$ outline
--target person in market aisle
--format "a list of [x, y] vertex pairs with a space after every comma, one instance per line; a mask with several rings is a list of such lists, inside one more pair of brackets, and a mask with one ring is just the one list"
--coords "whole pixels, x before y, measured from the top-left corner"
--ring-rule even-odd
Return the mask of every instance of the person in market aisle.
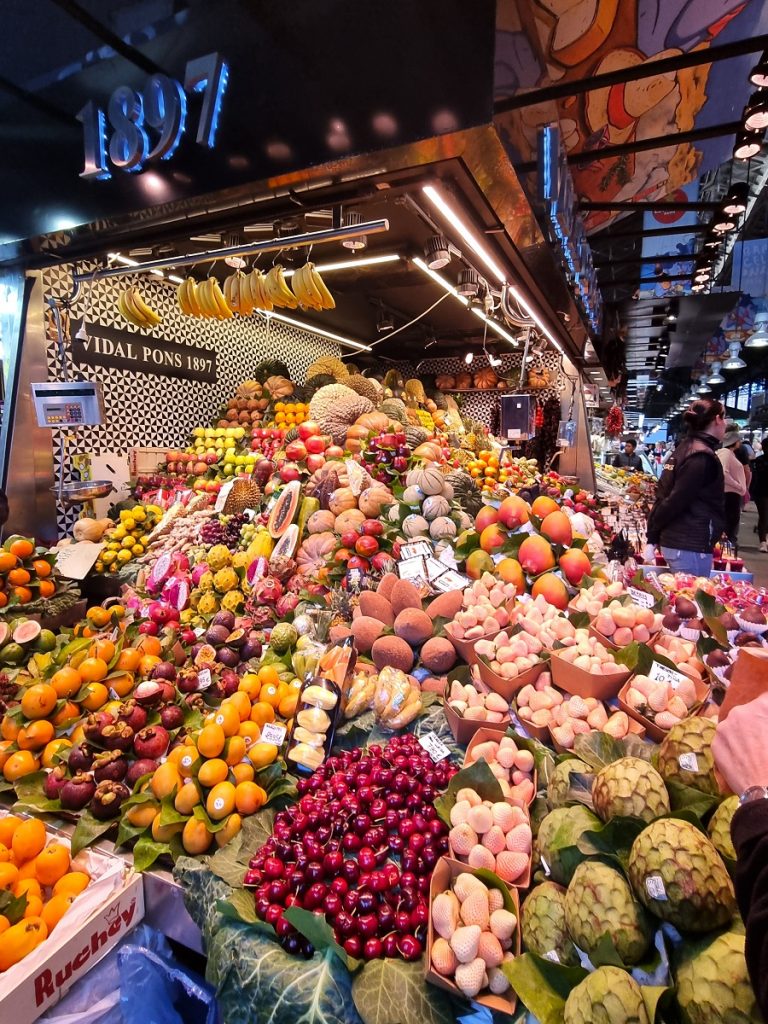
[[725, 532], [735, 550], [738, 545], [738, 536], [741, 513], [745, 500], [749, 493], [748, 481], [745, 466], [736, 454], [741, 444], [738, 428], [734, 423], [726, 423], [726, 432], [723, 438], [722, 447], [716, 454], [723, 467], [725, 492]]
[[731, 834], [737, 855], [735, 886], [738, 905], [746, 930], [746, 962], [757, 1001], [764, 1018], [768, 1019], [768, 745], [764, 742], [768, 728], [768, 692], [751, 701], [732, 708], [726, 719], [717, 726], [712, 748], [716, 765], [733, 793], [739, 796], [741, 802], [731, 822]]
[[693, 402], [683, 417], [688, 432], [667, 461], [657, 486], [657, 498], [648, 519], [646, 561], [651, 562], [655, 559], [655, 549], [658, 544], [672, 571], [692, 573], [697, 576], [708, 576], [712, 568], [714, 543], [721, 537], [725, 523], [723, 467], [716, 454], [725, 432], [725, 409], [719, 401], [703, 398]]
[[[738, 436], [738, 442], [734, 449], [734, 453], [737, 459], [744, 468], [747, 487], [748, 490], [751, 482], [752, 468], [755, 456], [754, 451], [751, 446], [741, 438], [737, 424], [733, 423], [726, 423], [726, 434], [731, 430], [737, 431]], [[749, 498], [748, 493], [743, 504], [748, 502]]]
[[635, 440], [630, 438], [625, 442], [623, 452], [618, 453], [615, 457], [612, 464], [614, 468], [618, 468], [642, 470], [642, 461], [640, 457], [636, 452], [637, 444]]
[[757, 531], [759, 540], [759, 552], [768, 553], [768, 453], [761, 449], [761, 454], [755, 459], [752, 470], [752, 477], [750, 485], [750, 495], [756, 506], [758, 515]]

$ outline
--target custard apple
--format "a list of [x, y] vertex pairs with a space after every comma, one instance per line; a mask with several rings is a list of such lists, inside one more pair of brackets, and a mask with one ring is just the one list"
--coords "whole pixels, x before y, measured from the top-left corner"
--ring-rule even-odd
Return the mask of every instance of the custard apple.
[[734, 889], [722, 859], [709, 839], [693, 825], [683, 820], [667, 818], [655, 821], [642, 831], [633, 844], [630, 854], [628, 871], [630, 880], [637, 896], [646, 907], [663, 920], [668, 921], [684, 932], [706, 932], [730, 923], [736, 909]]
[[651, 1024], [645, 1005], [640, 987], [628, 973], [616, 967], [607, 966], [598, 968], [571, 991], [565, 1004], [563, 1024]]
[[593, 784], [592, 795], [594, 809], [604, 822], [616, 817], [636, 817], [648, 822], [671, 811], [669, 798], [662, 776], [647, 762], [637, 757], [625, 757], [607, 765], [598, 774]]
[[758, 1009], [748, 974], [745, 958], [745, 935], [737, 932], [729, 931], [706, 943], [684, 962], [677, 972], [677, 997], [685, 1024], [711, 1024], [716, 1021], [725, 1024], [759, 1024], [763, 1019]]
[[[576, 845], [583, 832], [595, 830], [600, 827], [600, 821], [591, 811], [582, 805], [554, 809], [541, 821], [537, 838], [537, 851], [543, 869], [549, 880], [567, 886], [577, 865], [586, 858], [581, 854]], [[561, 852], [567, 849], [568, 853], [565, 858]]]
[[674, 781], [699, 790], [707, 794], [716, 795], [721, 792], [715, 773], [712, 745], [717, 725], [712, 719], [694, 716], [685, 719], [670, 729], [659, 750], [658, 769], [665, 781]]
[[212, 571], [215, 572], [226, 567], [229, 567], [232, 563], [232, 556], [228, 548], [222, 544], [218, 544], [211, 547], [205, 560]]
[[523, 942], [526, 949], [566, 966], [578, 966], [579, 958], [566, 926], [565, 917], [565, 890], [557, 884], [547, 881], [533, 889], [523, 903], [521, 909]]
[[276, 653], [281, 654], [286, 652], [298, 642], [298, 633], [291, 623], [280, 623], [273, 628], [270, 638], [270, 646]]
[[723, 801], [712, 816], [708, 826], [708, 833], [715, 847], [722, 856], [736, 861], [736, 853], [731, 835], [731, 823], [734, 815], [739, 806], [739, 797], [734, 795]]
[[648, 950], [652, 934], [651, 922], [642, 906], [635, 900], [630, 885], [620, 871], [601, 862], [589, 860], [581, 864], [576, 868], [565, 897], [565, 917], [568, 930], [576, 945], [590, 955], [604, 935], [608, 935], [621, 959], [628, 964], [637, 964]]
[[568, 806], [568, 795], [571, 785], [570, 776], [574, 773], [590, 775], [592, 770], [586, 763], [576, 758], [569, 758], [556, 766], [551, 775], [547, 789], [547, 799], [551, 809]]

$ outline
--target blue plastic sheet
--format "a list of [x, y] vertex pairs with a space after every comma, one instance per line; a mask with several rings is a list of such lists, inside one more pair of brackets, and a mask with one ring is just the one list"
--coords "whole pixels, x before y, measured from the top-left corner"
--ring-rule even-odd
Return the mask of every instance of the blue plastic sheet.
[[121, 949], [118, 957], [120, 980], [120, 1004], [124, 1024], [216, 1024], [218, 1015], [214, 990], [202, 980], [192, 976], [191, 972], [177, 966], [145, 947], [130, 944]]

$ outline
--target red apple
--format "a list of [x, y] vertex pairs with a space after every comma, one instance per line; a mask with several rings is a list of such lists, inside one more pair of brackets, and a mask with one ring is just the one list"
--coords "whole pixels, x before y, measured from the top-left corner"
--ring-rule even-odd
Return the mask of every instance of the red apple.
[[348, 530], [341, 534], [340, 540], [343, 547], [354, 548], [360, 535], [357, 530]]
[[326, 461], [326, 456], [322, 454], [308, 454], [306, 457], [306, 465], [309, 471], [313, 473], [324, 465]]
[[368, 570], [370, 567], [370, 563], [367, 558], [356, 555], [352, 555], [347, 562], [347, 567], [351, 569], [355, 568], [363, 570]]
[[319, 454], [325, 452], [326, 446], [325, 441], [321, 435], [313, 435], [306, 439], [306, 451], [313, 454]]
[[320, 434], [320, 429], [319, 424], [314, 421], [308, 420], [298, 425], [298, 434], [302, 441], [305, 441], [312, 436]]
[[325, 451], [325, 457], [329, 460], [335, 460], [342, 459], [344, 455], [344, 451], [343, 448], [337, 445], [330, 445]]
[[295, 440], [288, 444], [285, 449], [286, 458], [291, 461], [300, 461], [306, 458], [308, 450], [301, 440]]
[[355, 547], [355, 551], [360, 555], [369, 557], [375, 554], [379, 549], [379, 543], [375, 536], [363, 535], [358, 538]]
[[383, 525], [379, 520], [373, 519], [365, 519], [361, 525], [360, 529], [362, 534], [377, 537], [383, 533]]
[[281, 480], [286, 483], [295, 480], [299, 479], [300, 475], [299, 467], [294, 463], [288, 462], [284, 462], [279, 469], [279, 475]]

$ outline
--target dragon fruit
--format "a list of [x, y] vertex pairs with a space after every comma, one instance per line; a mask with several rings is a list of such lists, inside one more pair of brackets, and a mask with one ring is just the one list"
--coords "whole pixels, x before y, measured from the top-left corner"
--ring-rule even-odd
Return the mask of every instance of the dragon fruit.
[[270, 628], [276, 624], [276, 615], [274, 609], [264, 605], [259, 607], [255, 607], [250, 610], [250, 616], [254, 626], [259, 629]]
[[290, 591], [283, 594], [276, 603], [275, 609], [279, 618], [284, 618], [289, 614], [293, 612], [299, 603], [299, 595]]
[[195, 587], [199, 586], [203, 577], [209, 570], [207, 563], [199, 563], [192, 571], [191, 578]]
[[269, 566], [269, 573], [281, 582], [285, 581], [295, 573], [296, 569], [296, 562], [290, 557], [278, 555], [276, 558], [270, 559]]
[[252, 589], [251, 600], [255, 605], [271, 604], [275, 604], [283, 594], [283, 587], [277, 579], [271, 576], [265, 576], [255, 581]]

